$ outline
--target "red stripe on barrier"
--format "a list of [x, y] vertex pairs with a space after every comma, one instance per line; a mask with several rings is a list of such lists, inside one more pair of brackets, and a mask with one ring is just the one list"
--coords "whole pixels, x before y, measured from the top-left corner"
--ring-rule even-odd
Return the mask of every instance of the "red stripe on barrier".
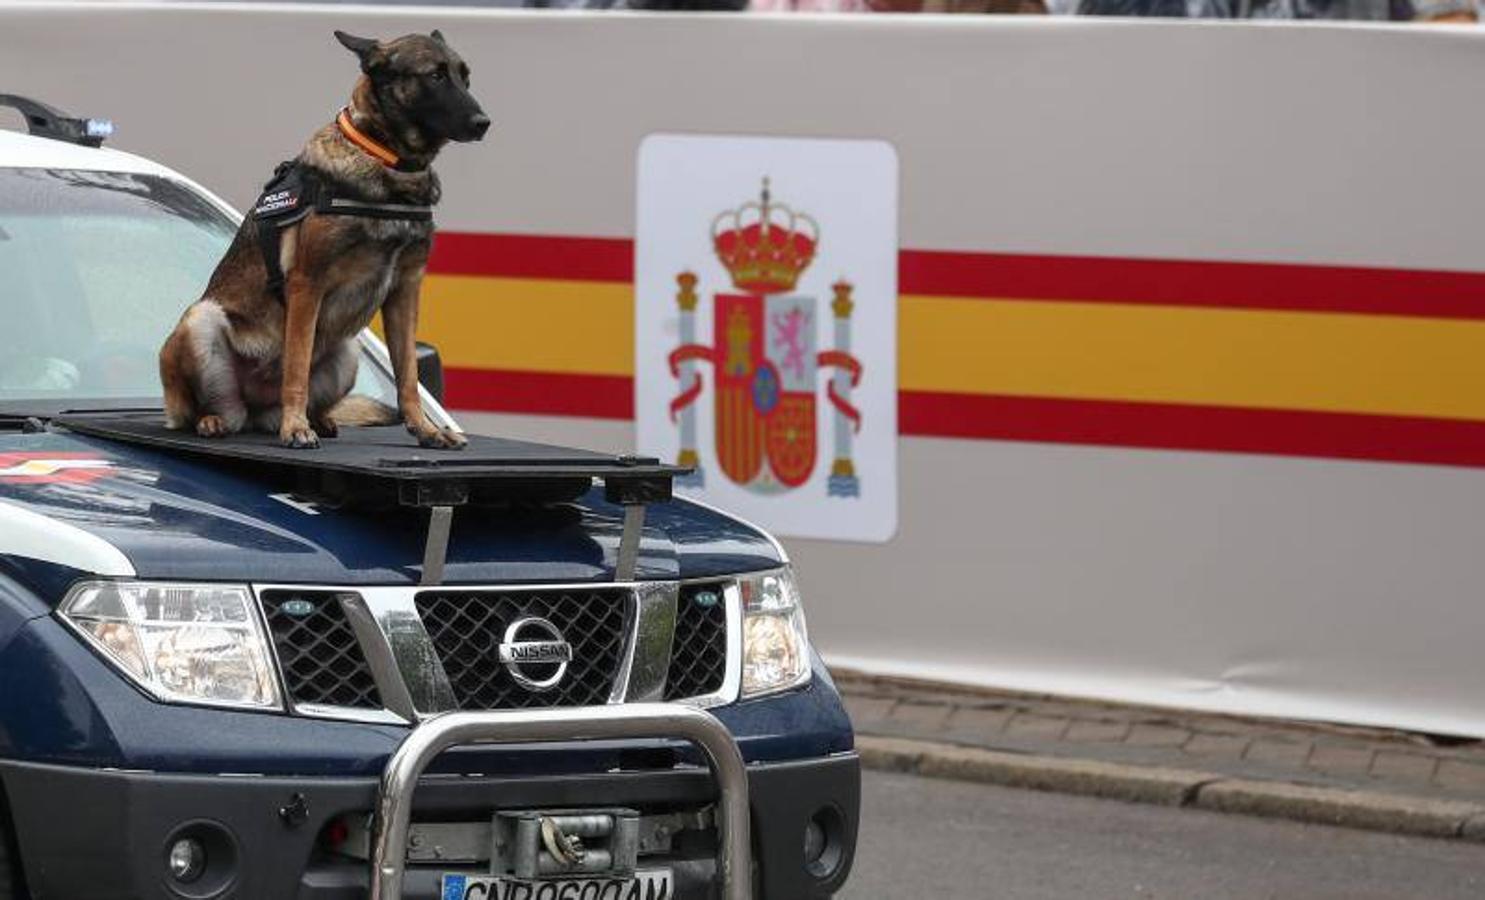
[[910, 294], [1284, 310], [1485, 319], [1485, 274], [1478, 273], [1263, 263], [1124, 259], [1091, 257], [904, 251], [899, 256], [900, 293]]
[[633, 282], [633, 242], [628, 239], [540, 236], [534, 235], [463, 233], [439, 231], [427, 269], [436, 274], [518, 278], [538, 278], [591, 281]]
[[[1261, 263], [1128, 259], [1095, 257], [903, 250], [899, 256], [900, 294], [1333, 312], [1476, 319], [1485, 317], [1485, 273]], [[497, 277], [629, 282], [633, 280], [633, 243], [630, 239], [440, 232], [428, 270], [435, 273]]]
[[[1141, 403], [902, 391], [899, 396], [899, 430], [904, 436], [948, 437], [1403, 462], [1485, 467], [1485, 422], [1390, 416]], [[633, 380], [623, 377], [450, 368], [446, 373], [447, 405], [454, 409], [617, 419], [633, 419]]]
[[460, 368], [450, 368], [445, 371], [445, 405], [452, 409], [547, 415], [561, 415], [618, 419], [633, 419], [633, 379], [623, 376], [548, 373]]
[[1142, 403], [1034, 398], [903, 391], [899, 399], [899, 427], [902, 434], [1149, 448], [1477, 466], [1485, 466], [1485, 422], [1391, 416]]

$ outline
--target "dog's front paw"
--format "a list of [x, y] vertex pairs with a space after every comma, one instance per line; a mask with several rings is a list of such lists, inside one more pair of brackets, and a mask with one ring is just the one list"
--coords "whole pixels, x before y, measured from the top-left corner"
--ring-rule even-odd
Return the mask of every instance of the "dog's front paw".
[[338, 437], [339, 432], [338, 425], [332, 420], [327, 415], [316, 419], [313, 425], [313, 429], [320, 438], [331, 439]]
[[464, 448], [467, 444], [467, 438], [458, 432], [447, 428], [438, 429], [434, 428], [417, 434], [417, 439], [420, 446], [427, 448], [459, 450]]
[[319, 437], [306, 420], [292, 421], [286, 417], [280, 428], [280, 439], [283, 446], [298, 449], [318, 448], [319, 444]]

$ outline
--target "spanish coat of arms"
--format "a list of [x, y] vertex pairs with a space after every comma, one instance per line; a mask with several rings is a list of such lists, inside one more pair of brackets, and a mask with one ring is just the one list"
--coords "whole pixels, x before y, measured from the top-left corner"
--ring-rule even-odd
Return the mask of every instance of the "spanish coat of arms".
[[[716, 215], [711, 227], [711, 245], [731, 281], [730, 289], [714, 293], [711, 344], [696, 340], [696, 311], [702, 286], [693, 271], [676, 275], [680, 344], [669, 353], [668, 364], [679, 390], [670, 403], [670, 418], [679, 430], [680, 446], [677, 463], [695, 469], [682, 483], [701, 487], [707, 475], [697, 450], [695, 404], [705, 391], [704, 366], [712, 365], [715, 443], [718, 468], [730, 481], [758, 494], [777, 494], [804, 486], [815, 470], [819, 455], [817, 371], [826, 370], [825, 395], [832, 420], [830, 473], [825, 490], [830, 497], [859, 497], [860, 486], [852, 457], [852, 440], [861, 427], [862, 415], [851, 399], [863, 376], [863, 366], [851, 352], [852, 285], [843, 278], [835, 282], [826, 310], [813, 297], [794, 292], [801, 276], [816, 258], [823, 237], [814, 219], [773, 200], [765, 177], [759, 199]], [[821, 350], [822, 316], [829, 322], [830, 348]]]

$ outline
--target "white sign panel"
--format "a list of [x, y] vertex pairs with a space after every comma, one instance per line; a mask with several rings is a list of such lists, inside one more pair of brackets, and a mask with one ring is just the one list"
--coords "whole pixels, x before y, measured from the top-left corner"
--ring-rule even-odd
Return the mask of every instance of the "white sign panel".
[[788, 536], [886, 542], [897, 523], [896, 374], [898, 159], [889, 143], [874, 141], [679, 135], [651, 135], [641, 145], [638, 170], [636, 245], [636, 419], [639, 450], [696, 468], [677, 487]]

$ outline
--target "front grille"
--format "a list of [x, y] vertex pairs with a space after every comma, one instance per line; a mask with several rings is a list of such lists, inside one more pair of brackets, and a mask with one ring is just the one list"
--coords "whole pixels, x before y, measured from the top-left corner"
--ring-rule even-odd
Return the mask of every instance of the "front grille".
[[[440, 591], [419, 593], [415, 605], [446, 672], [459, 709], [482, 710], [559, 706], [603, 705], [608, 702], [619, 667], [629, 625], [631, 592], [625, 589], [584, 589], [520, 591]], [[518, 684], [500, 661], [498, 651], [508, 625], [524, 617], [539, 617], [553, 624], [572, 647], [572, 659], [562, 680], [549, 691], [535, 691]], [[531, 673], [537, 677], [547, 674], [541, 667], [531, 666]]]
[[679, 593], [676, 626], [664, 700], [675, 700], [714, 694], [722, 688], [726, 673], [728, 644], [726, 605], [723, 601], [723, 585], [719, 583], [684, 585]]
[[269, 590], [262, 593], [262, 604], [290, 697], [297, 703], [379, 709], [382, 705], [370, 668], [335, 593], [324, 591]]

